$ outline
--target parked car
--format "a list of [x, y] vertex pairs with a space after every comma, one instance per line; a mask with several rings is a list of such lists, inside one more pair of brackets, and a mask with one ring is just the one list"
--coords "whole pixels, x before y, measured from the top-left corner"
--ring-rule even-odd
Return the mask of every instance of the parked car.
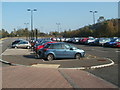
[[105, 43], [111, 41], [111, 39], [109, 38], [98, 38], [94, 43], [94, 45], [103, 46], [104, 44]]
[[80, 39], [81, 38], [73, 38], [72, 42], [74, 43], [78, 43]]
[[52, 41], [56, 41], [56, 38], [51, 38]]
[[31, 43], [30, 45], [29, 41], [21, 41], [17, 43], [12, 45], [13, 48], [27, 48], [27, 49], [31, 48]]
[[102, 46], [107, 47], [112, 47], [114, 43], [115, 45], [116, 42], [120, 42], [120, 38], [115, 38], [113, 39], [109, 42], [104, 43], [104, 45]]
[[111, 46], [113, 47], [120, 48], [120, 42], [116, 42]]
[[91, 42], [89, 42], [89, 45], [96, 45], [96, 42], [98, 42], [99, 38], [95, 38], [95, 40]]
[[71, 38], [67, 41], [70, 43], [72, 43], [73, 39], [74, 38]]
[[43, 44], [37, 45], [34, 49], [34, 51], [37, 53], [39, 49], [43, 48], [46, 44], [51, 43], [56, 43], [52, 41], [46, 42], [48, 41], [41, 43]]
[[63, 42], [65, 41], [65, 38], [60, 38], [60, 41]]
[[79, 41], [80, 44], [85, 44], [85, 42], [90, 38], [81, 38]]
[[35, 50], [36, 52], [35, 48], [36, 50], [36, 47], [41, 45], [47, 42], [52, 42], [52, 40], [50, 40], [42, 39], [39, 43], [35, 43], [33, 47], [34, 52]]
[[14, 41], [13, 40], [12, 45], [15, 44], [19, 43], [21, 41], [25, 41], [22, 39], [18, 39]]
[[68, 42], [70, 39], [71, 38], [65, 38], [65, 42]]
[[69, 44], [67, 44], [63, 42], [58, 42], [56, 43], [49, 43], [45, 45], [42, 49], [39, 49], [39, 57], [45, 59], [49, 60], [50, 61], [57, 58], [72, 58], [81, 59], [79, 58], [84, 57], [85, 53], [85, 51], [81, 49], [75, 48], [77, 47], [72, 46]]
[[103, 38], [99, 39], [99, 44], [97, 44], [103, 46], [104, 44], [104, 43], [112, 41], [111, 40], [111, 38]]
[[56, 38], [56, 41], [60, 41], [60, 38]]
[[95, 38], [90, 38], [86, 40], [85, 43], [86, 45], [90, 45], [88, 44], [95, 41]]

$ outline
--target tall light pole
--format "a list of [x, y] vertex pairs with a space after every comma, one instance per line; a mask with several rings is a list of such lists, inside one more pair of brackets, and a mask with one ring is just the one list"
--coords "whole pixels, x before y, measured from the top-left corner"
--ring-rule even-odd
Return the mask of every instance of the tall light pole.
[[[27, 31], [26, 35], [27, 33], [26, 37], [26, 40], [28, 40], [29, 35], [28, 31], [28, 27], [29, 23], [24, 23], [25, 25], [25, 30]], [[29, 39], [30, 39], [30, 38], [29, 37]]]
[[25, 28], [28, 28], [29, 23], [23, 23], [25, 24]]
[[31, 40], [34, 36], [33, 27], [33, 12], [38, 10], [36, 9], [28, 9], [26, 10], [31, 12]]
[[93, 13], [93, 22], [95, 25], [95, 13], [97, 13], [97, 11], [91, 11], [89, 12]]
[[60, 23], [56, 23], [58, 29], [58, 33], [59, 33], [60, 27]]

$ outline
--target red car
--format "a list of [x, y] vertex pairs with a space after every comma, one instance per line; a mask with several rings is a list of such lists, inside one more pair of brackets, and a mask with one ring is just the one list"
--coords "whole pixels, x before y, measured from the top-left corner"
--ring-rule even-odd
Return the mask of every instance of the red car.
[[120, 49], [120, 42], [116, 42], [111, 46], [115, 47], [119, 47]]
[[83, 44], [90, 38], [82, 38], [81, 40], [80, 38], [80, 43]]
[[38, 52], [38, 50], [44, 47], [44, 45], [48, 44], [49, 43], [56, 43], [54, 42], [47, 42], [42, 45], [38, 45], [40, 46], [35, 47], [35, 51]]

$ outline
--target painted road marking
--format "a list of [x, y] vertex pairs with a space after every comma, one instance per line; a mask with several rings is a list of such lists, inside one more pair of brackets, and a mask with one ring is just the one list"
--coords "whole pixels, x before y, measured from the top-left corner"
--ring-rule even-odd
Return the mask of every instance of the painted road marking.
[[114, 51], [116, 52], [120, 52], [120, 51]]
[[32, 66], [32, 67], [36, 67], [45, 68], [59, 68], [60, 64], [35, 64], [33, 65]]

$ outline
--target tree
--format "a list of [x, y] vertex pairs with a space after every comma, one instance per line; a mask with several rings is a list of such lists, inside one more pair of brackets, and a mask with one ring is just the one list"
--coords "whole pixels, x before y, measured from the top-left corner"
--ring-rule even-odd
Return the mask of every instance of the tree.
[[9, 35], [9, 33], [4, 29], [2, 29], [2, 38], [10, 36]]

